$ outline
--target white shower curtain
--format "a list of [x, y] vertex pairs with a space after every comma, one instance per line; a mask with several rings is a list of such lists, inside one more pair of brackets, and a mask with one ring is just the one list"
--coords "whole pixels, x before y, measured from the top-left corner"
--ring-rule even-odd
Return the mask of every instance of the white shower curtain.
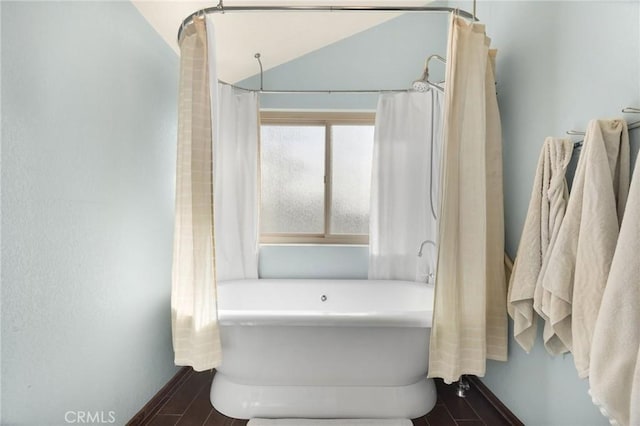
[[[441, 145], [442, 95], [434, 90], [425, 93], [409, 92], [380, 95], [376, 116], [372, 175], [369, 247], [369, 279], [387, 279], [434, 282], [435, 274], [437, 223], [431, 209], [437, 214], [439, 194], [438, 189]], [[425, 239], [434, 242], [425, 244], [422, 257], [417, 257], [420, 246]]]
[[258, 96], [256, 92], [241, 91], [221, 83], [218, 88], [218, 115], [219, 119], [218, 136], [214, 141], [214, 195], [216, 279], [220, 281], [258, 277], [258, 162]]
[[504, 273], [504, 247], [501, 137], [500, 122], [495, 89], [493, 54], [489, 49], [490, 41], [485, 34], [483, 25], [467, 23], [464, 19], [451, 15], [447, 56], [443, 156], [441, 217], [439, 223], [439, 247], [433, 324], [431, 334], [429, 369], [429, 377], [442, 377], [448, 384], [464, 374], [484, 375], [486, 359], [506, 360], [507, 350], [506, 287]]
[[197, 372], [217, 367], [221, 361], [221, 347], [217, 321], [216, 280], [257, 276], [256, 248], [257, 244], [257, 137], [258, 127], [256, 94], [237, 93], [230, 87], [217, 85], [214, 27], [211, 18], [196, 17], [191, 25], [185, 27], [180, 44], [181, 54], [178, 131], [178, 155], [176, 181], [176, 209], [171, 301], [173, 341], [176, 365], [192, 366]]

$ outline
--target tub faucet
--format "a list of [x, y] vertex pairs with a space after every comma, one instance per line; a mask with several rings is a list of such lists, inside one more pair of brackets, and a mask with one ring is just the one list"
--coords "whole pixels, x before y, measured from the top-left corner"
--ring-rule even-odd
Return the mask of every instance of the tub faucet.
[[434, 241], [430, 240], [427, 239], [421, 243], [418, 253], [418, 257], [422, 257], [423, 253], [423, 249], [425, 244], [430, 244], [434, 246], [435, 249], [436, 245]]

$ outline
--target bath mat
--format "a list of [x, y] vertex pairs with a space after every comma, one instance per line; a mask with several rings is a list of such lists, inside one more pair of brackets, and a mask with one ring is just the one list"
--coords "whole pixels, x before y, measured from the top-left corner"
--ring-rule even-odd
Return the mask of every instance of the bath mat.
[[412, 422], [407, 419], [266, 419], [257, 418], [249, 420], [247, 426], [412, 426]]

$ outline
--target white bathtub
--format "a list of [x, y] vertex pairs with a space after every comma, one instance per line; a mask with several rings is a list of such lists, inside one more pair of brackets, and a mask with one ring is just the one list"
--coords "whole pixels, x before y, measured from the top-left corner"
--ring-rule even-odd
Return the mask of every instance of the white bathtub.
[[262, 279], [218, 282], [218, 308], [222, 342], [223, 360], [214, 378], [211, 390], [211, 402], [218, 411], [228, 416], [245, 419], [254, 417], [351, 418], [414, 418], [422, 416], [432, 409], [436, 401], [434, 381], [426, 378], [428, 360], [429, 338], [433, 307], [433, 288], [425, 284], [397, 281], [286, 279]]

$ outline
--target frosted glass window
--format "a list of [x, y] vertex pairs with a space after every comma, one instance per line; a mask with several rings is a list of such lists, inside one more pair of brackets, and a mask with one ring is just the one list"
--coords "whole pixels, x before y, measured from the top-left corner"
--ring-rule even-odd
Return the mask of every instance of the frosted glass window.
[[260, 243], [364, 244], [368, 242], [370, 186], [372, 163], [375, 114], [364, 113], [288, 112], [262, 111], [261, 116], [261, 198]]
[[324, 234], [324, 186], [325, 164], [325, 126], [316, 126], [261, 125], [261, 232], [287, 234], [293, 233], [314, 234]]
[[335, 234], [356, 234], [367, 235], [369, 228], [369, 210], [374, 131], [374, 126], [366, 125], [333, 125], [331, 128], [332, 150], [331, 157], [332, 191], [330, 215], [330, 233]]

